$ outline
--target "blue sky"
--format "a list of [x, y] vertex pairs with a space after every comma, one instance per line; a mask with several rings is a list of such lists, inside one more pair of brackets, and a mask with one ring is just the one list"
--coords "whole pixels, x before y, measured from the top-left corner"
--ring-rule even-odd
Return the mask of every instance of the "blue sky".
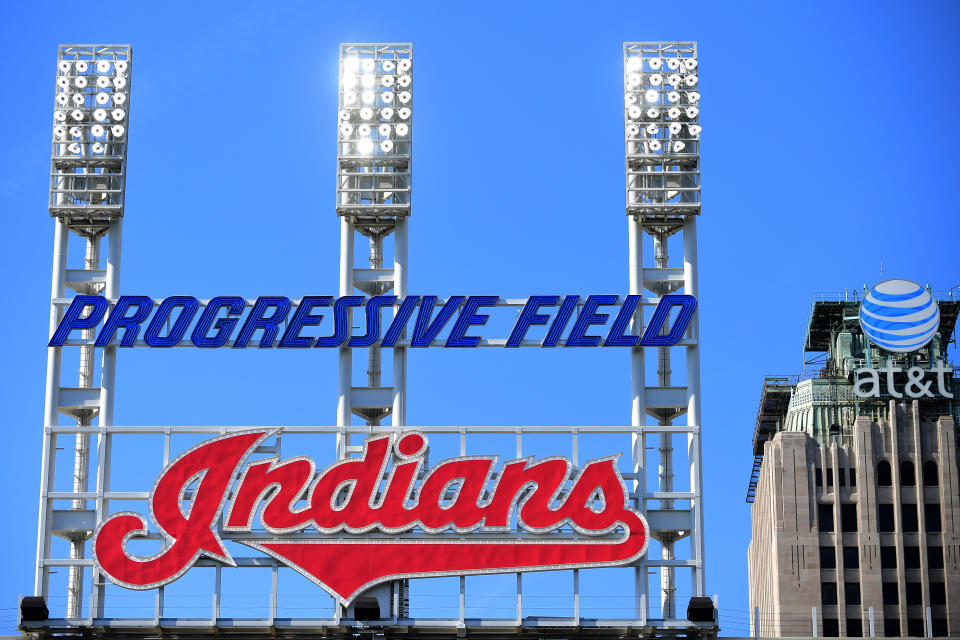
[[[708, 589], [732, 615], [728, 634], [738, 634], [736, 612], [747, 610], [747, 561], [751, 514], [743, 499], [752, 459], [750, 443], [762, 376], [802, 371], [801, 341], [812, 293], [873, 285], [881, 276], [909, 278], [943, 291], [960, 283], [955, 195], [958, 73], [956, 65], [957, 11], [951, 3], [754, 3], [592, 4], [424, 3], [183, 3], [106, 5], [94, 15], [72, 3], [9, 3], [0, 30], [8, 57], [0, 195], [8, 230], [2, 254], [10, 304], [0, 323], [7, 338], [2, 388], [7, 424], [0, 485], [8, 488], [0, 588], [0, 614], [11, 612], [18, 593], [32, 592], [53, 224], [45, 211], [56, 50], [58, 43], [130, 42], [134, 53], [122, 293], [173, 296], [336, 294], [339, 236], [334, 201], [337, 46], [340, 42], [412, 41], [416, 59], [414, 206], [410, 229], [410, 293], [499, 295], [627, 293], [627, 249], [623, 175], [621, 42], [637, 40], [698, 40], [700, 49], [703, 208], [699, 236]], [[630, 418], [628, 354], [617, 350], [473, 350], [459, 353], [432, 348], [410, 355], [408, 424], [621, 424]], [[135, 350], [120, 354], [117, 424], [332, 424], [336, 414], [336, 355], [332, 352]]]

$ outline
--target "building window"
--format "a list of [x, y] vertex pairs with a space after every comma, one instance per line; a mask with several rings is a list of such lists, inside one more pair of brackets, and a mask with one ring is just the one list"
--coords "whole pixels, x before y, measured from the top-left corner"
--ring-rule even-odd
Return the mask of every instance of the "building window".
[[836, 605], [838, 601], [837, 598], [837, 582], [821, 582], [822, 605]]
[[834, 532], [833, 511], [833, 504], [820, 504], [818, 507], [818, 526], [820, 532]]
[[877, 482], [878, 486], [892, 486], [892, 481], [891, 470], [889, 462], [885, 460], [881, 460], [877, 466]]
[[818, 467], [815, 470], [815, 485], [818, 487], [822, 487], [823, 483], [823, 475], [822, 468]]
[[900, 466], [900, 480], [901, 486], [915, 486], [916, 482], [914, 466], [910, 460], [904, 460]]
[[859, 547], [845, 546], [843, 549], [843, 561], [846, 569], [855, 569], [859, 568]]
[[883, 582], [882, 587], [883, 605], [895, 605], [899, 604], [898, 585], [896, 582]]
[[930, 503], [924, 505], [926, 531], [932, 533], [940, 533], [942, 529], [941, 518], [941, 512], [939, 503]]
[[901, 509], [902, 515], [903, 532], [908, 532], [912, 533], [918, 531], [917, 504], [903, 504]]
[[833, 476], [833, 470], [829, 468], [826, 472], [826, 483], [828, 487], [832, 487], [834, 483]]
[[861, 597], [860, 584], [857, 582], [845, 582], [845, 604], [848, 606], [861, 604]]
[[922, 605], [922, 587], [920, 582], [906, 582], [906, 600], [907, 605]]
[[841, 523], [843, 532], [856, 532], [858, 529], [857, 504], [843, 504], [841, 507]]
[[878, 528], [880, 532], [893, 532], [895, 528], [895, 523], [893, 505], [891, 504], [878, 504]]
[[945, 605], [946, 601], [945, 582], [930, 582], [930, 604], [935, 606], [938, 605]]
[[932, 618], [932, 636], [937, 637], [948, 637], [948, 629], [947, 620], [944, 618]]
[[846, 478], [846, 469], [842, 468], [837, 469], [838, 481], [839, 486], [844, 487], [846, 484], [845, 480]]
[[926, 486], [938, 486], [938, 472], [937, 463], [932, 460], [927, 460], [923, 465], [923, 484]]
[[923, 618], [908, 618], [908, 628], [907, 635], [914, 637], [925, 637]]
[[851, 487], [856, 487], [856, 469], [852, 468], [849, 471], [850, 482], [849, 483]]
[[892, 546], [881, 546], [881, 569], [897, 569], [897, 560], [896, 547]]
[[928, 569], [932, 570], [943, 569], [943, 550], [941, 546], [929, 546], [927, 550], [928, 565]]
[[834, 547], [820, 546], [820, 561], [822, 569], [832, 569], [836, 568], [836, 556]]
[[915, 546], [904, 546], [904, 567], [907, 569], [917, 569], [921, 568], [919, 547]]
[[863, 631], [862, 620], [859, 618], [847, 618], [847, 637], [863, 637]]
[[900, 622], [898, 618], [886, 618], [884, 621], [884, 635], [887, 637], [895, 637], [900, 636]]
[[839, 621], [835, 618], [823, 618], [823, 633], [824, 637], [839, 637]]

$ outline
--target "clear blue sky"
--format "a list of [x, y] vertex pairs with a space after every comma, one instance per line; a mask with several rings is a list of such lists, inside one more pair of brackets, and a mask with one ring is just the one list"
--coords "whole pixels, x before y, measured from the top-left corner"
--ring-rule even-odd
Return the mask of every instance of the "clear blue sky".
[[[956, 190], [958, 123], [957, 11], [953, 3], [668, 3], [591, 3], [588, 9], [553, 3], [274, 3], [106, 3], [94, 12], [79, 3], [7, 3], [0, 28], [6, 54], [0, 194], [7, 231], [2, 257], [8, 288], [2, 391], [6, 425], [0, 479], [7, 496], [3, 530], [0, 620], [9, 621], [18, 593], [32, 593], [53, 225], [46, 210], [56, 48], [59, 43], [133, 43], [135, 58], [121, 292], [152, 295], [335, 295], [337, 287], [338, 221], [334, 211], [337, 44], [352, 41], [413, 41], [416, 65], [414, 210], [410, 230], [410, 293], [459, 294], [626, 293], [628, 283], [623, 171], [621, 43], [628, 40], [698, 40], [702, 78], [703, 211], [699, 226], [708, 589], [732, 615], [747, 608], [747, 559], [751, 515], [743, 497], [752, 460], [750, 443], [762, 376], [802, 370], [801, 341], [812, 293], [874, 284], [884, 272], [946, 289], [960, 284]], [[431, 350], [410, 355], [409, 424], [620, 424], [631, 417], [627, 351]], [[332, 352], [136, 350], [120, 354], [117, 424], [331, 424], [336, 410], [336, 355]]]

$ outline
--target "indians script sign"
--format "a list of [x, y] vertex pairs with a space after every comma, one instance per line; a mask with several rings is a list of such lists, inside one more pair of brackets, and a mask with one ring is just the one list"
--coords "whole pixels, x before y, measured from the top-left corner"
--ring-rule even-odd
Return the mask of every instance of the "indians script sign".
[[[231, 531], [231, 538], [270, 555], [303, 574], [346, 604], [372, 585], [400, 578], [616, 566], [632, 563], [646, 552], [649, 531], [642, 515], [628, 505], [628, 491], [616, 465], [617, 455], [591, 460], [573, 475], [570, 461], [563, 457], [515, 459], [497, 467], [497, 456], [454, 457], [423, 470], [428, 444], [425, 435], [415, 431], [367, 438], [361, 456], [342, 459], [317, 473], [310, 457], [247, 459], [273, 431], [256, 429], [224, 436], [198, 444], [168, 465], [155, 483], [149, 499], [150, 518], [165, 540], [162, 552], [142, 558], [127, 551], [127, 542], [149, 533], [146, 518], [135, 512], [113, 513], [98, 525], [92, 546], [96, 567], [113, 582], [130, 589], [148, 589], [167, 584], [185, 573], [203, 555], [232, 566], [233, 561], [219, 534]], [[259, 533], [244, 540], [243, 533]]]

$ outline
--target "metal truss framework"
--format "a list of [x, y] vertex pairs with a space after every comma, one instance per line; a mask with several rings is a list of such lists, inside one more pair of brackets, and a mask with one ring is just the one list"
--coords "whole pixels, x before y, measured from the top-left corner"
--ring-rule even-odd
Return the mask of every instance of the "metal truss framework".
[[[700, 212], [699, 167], [699, 88], [697, 46], [695, 42], [634, 42], [623, 46], [626, 196], [626, 212], [628, 216], [630, 294], [641, 295], [646, 289], [658, 297], [679, 291], [698, 296], [696, 220]], [[656, 384], [647, 384], [644, 348], [632, 349], [632, 425], [640, 427], [651, 417], [665, 427], [684, 414], [688, 425], [700, 425], [700, 380], [698, 315], [694, 315], [685, 344], [685, 381], [672, 380], [670, 348], [658, 347]], [[662, 561], [667, 563], [659, 567], [661, 610], [665, 619], [677, 620], [675, 566], [677, 541], [688, 537], [692, 596], [705, 596], [701, 452], [691, 436], [686, 454], [689, 463], [690, 487], [694, 495], [681, 527], [657, 530], [653, 536], [660, 541]], [[673, 490], [676, 457], [670, 436], [659, 436], [659, 493], [668, 494]], [[667, 239], [678, 232], [682, 234], [682, 266], [671, 266]], [[637, 568], [638, 588], [646, 588], [648, 569], [654, 561], [644, 558]], [[653, 256], [643, 256], [644, 233], [653, 237]], [[674, 500], [666, 499], [659, 502], [662, 510], [675, 510]]]
[[[278, 572], [292, 570], [268, 555], [232, 556], [238, 568], [269, 568], [272, 576], [270, 592], [265, 597], [269, 613], [266, 617], [222, 617], [224, 565], [204, 558], [194, 566], [213, 568], [208, 617], [185, 617], [167, 602], [166, 592], [172, 585], [137, 593], [152, 604], [153, 616], [145, 618], [104, 616], [115, 604], [110, 599], [124, 594], [101, 590], [91, 593], [88, 605], [63, 617], [53, 610], [51, 619], [42, 623], [22, 623], [23, 630], [37, 629], [47, 633], [106, 631], [113, 635], [167, 631], [227, 634], [257, 631], [323, 632], [330, 635], [347, 634], [359, 626], [386, 630], [429, 629], [435, 632], [469, 630], [483, 633], [510, 630], [514, 633], [548, 629], [578, 634], [583, 630], [620, 629], [638, 634], [644, 628], [656, 628], [667, 634], [715, 635], [714, 623], [698, 625], [679, 620], [649, 618], [645, 592], [641, 584], [631, 593], [608, 593], [603, 596], [633, 603], [621, 617], [606, 619], [589, 618], [581, 614], [581, 575], [593, 569], [570, 570], [562, 573], [572, 575], [572, 609], [567, 617], [538, 618], [525, 611], [522, 573], [516, 575], [515, 617], [473, 619], [467, 616], [465, 578], [460, 576], [459, 609], [457, 616], [408, 617], [401, 614], [400, 591], [393, 590], [392, 616], [379, 622], [353, 620], [351, 610], [331, 606], [327, 617], [284, 617], [277, 613], [286, 607], [278, 587]], [[517, 459], [534, 446], [524, 440], [553, 434], [569, 443], [572, 478], [585, 461], [580, 452], [588, 450], [594, 437], [617, 437], [634, 448], [619, 465], [634, 505], [644, 513], [652, 533], [692, 527], [690, 511], [647, 508], [648, 503], [662, 500], [695, 501], [699, 495], [691, 491], [649, 491], [644, 480], [647, 439], [673, 435], [688, 436], [692, 453], [690, 467], [699, 459], [700, 433], [698, 426], [587, 426], [432, 426], [414, 427], [432, 438], [454, 438], [461, 455], [491, 453], [481, 438], [500, 435], [514, 439]], [[125, 509], [146, 513], [149, 494], [142, 486], [126, 487], [117, 477], [111, 486], [111, 459], [107, 456], [97, 459], [97, 475], [106, 481], [93, 491], [77, 487], [68, 491], [47, 490], [41, 504], [50, 515], [48, 523], [53, 532], [92, 526], [99, 514], [109, 514], [111, 501], [123, 501]], [[116, 438], [162, 438], [162, 458], [156, 455], [157, 472], [198, 440], [257, 427], [179, 426], [63, 426], [45, 427], [44, 456], [48, 459], [55, 457], [59, 438], [83, 435], [106, 443]], [[347, 433], [366, 436], [396, 433], [407, 426], [276, 426], [277, 434], [260, 446], [255, 455], [284, 456], [284, 442], [301, 435], [327, 437], [329, 462], [339, 455]], [[91, 557], [56, 557], [47, 550], [37, 563], [44, 572], [66, 567], [89, 575], [95, 571]], [[645, 567], [694, 567], [694, 560], [651, 560], [645, 562]], [[228, 542], [238, 538], [250, 539], [251, 533], [220, 532], [221, 538]], [[93, 509], [81, 511], [63, 507], [78, 501], [93, 502]], [[287, 457], [303, 454], [287, 445]], [[634, 567], [624, 567], [616, 570], [634, 574]], [[159, 541], [160, 535], [154, 531], [149, 537]], [[256, 529], [254, 535], [270, 535]]]

